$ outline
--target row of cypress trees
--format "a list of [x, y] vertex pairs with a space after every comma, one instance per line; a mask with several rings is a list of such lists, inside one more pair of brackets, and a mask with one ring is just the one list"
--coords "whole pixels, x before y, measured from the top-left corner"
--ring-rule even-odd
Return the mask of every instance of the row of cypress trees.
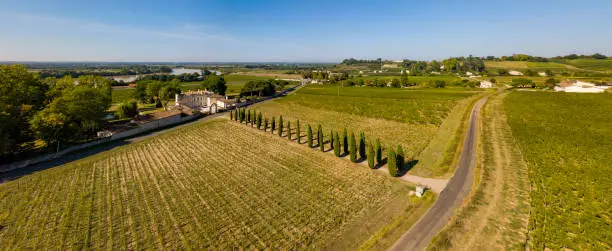
[[[349, 135], [346, 128], [344, 128], [341, 135], [337, 132], [330, 130], [329, 137], [330, 148], [334, 151], [334, 155], [338, 157], [349, 155], [350, 162], [358, 162], [358, 157], [368, 161], [368, 167], [374, 168], [378, 165], [382, 165], [382, 147], [379, 139], [376, 140], [374, 145], [366, 142], [366, 136], [362, 131], [359, 135], [359, 140], [357, 143], [354, 132]], [[247, 125], [262, 130], [267, 131], [270, 124], [270, 131], [273, 135], [275, 130], [279, 137], [283, 137], [284, 122], [281, 114], [277, 125], [275, 116], [270, 120], [263, 118], [262, 113], [242, 108], [230, 111], [230, 119]], [[390, 149], [388, 153], [387, 164], [390, 175], [396, 177], [405, 163], [405, 157], [402, 146], [398, 145], [396, 150]], [[321, 151], [325, 151], [325, 137], [321, 124], [317, 125], [317, 145]], [[307, 124], [307, 144], [309, 148], [314, 148], [314, 139], [313, 130], [310, 124]], [[295, 128], [296, 132], [296, 142], [301, 145], [301, 128], [300, 121], [297, 119]], [[291, 122], [287, 120], [287, 130], [286, 137], [292, 141]]]

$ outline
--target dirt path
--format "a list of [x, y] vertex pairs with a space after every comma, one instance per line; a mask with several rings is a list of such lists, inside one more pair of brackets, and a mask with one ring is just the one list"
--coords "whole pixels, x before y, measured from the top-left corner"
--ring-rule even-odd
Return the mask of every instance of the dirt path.
[[468, 194], [471, 188], [473, 179], [473, 169], [475, 165], [478, 120], [478, 116], [480, 109], [485, 102], [487, 98], [483, 98], [477, 102], [472, 110], [465, 140], [459, 165], [446, 187], [440, 194], [436, 202], [422, 218], [391, 247], [390, 250], [422, 250], [426, 248], [429, 243], [438, 232], [444, 228], [454, 213], [457, 208]]

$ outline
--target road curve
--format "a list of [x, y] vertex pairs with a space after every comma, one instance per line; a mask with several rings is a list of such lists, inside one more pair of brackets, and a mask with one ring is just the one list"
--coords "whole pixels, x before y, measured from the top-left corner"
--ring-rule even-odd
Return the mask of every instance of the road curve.
[[475, 165], [478, 121], [478, 115], [481, 107], [487, 101], [486, 97], [477, 102], [472, 109], [460, 162], [454, 174], [443, 191], [440, 194], [436, 202], [421, 219], [406, 232], [400, 238], [390, 249], [394, 251], [401, 250], [424, 250], [434, 237], [438, 233], [444, 228], [454, 214], [458, 207], [469, 193], [473, 182], [473, 170]]

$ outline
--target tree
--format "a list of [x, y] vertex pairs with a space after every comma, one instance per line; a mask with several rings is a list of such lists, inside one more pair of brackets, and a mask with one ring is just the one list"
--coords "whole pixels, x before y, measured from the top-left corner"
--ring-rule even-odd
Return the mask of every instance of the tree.
[[397, 167], [398, 169], [402, 169], [404, 165], [405, 161], [405, 158], [403, 149], [401, 145], [398, 145], [397, 148], [396, 158], [397, 160]]
[[400, 80], [396, 78], [393, 78], [391, 82], [391, 87], [396, 88], [397, 88], [401, 87]]
[[393, 149], [390, 149], [388, 154], [387, 165], [387, 166], [389, 173], [392, 177], [396, 177], [398, 174], [397, 163], [396, 159], [396, 155]]
[[324, 151], [324, 141], [323, 136], [324, 138], [322, 127], [319, 123], [317, 131], [317, 139], [318, 145], [321, 151]]
[[275, 128], [276, 130], [276, 126], [275, 117], [272, 117], [271, 124], [271, 132], [273, 135]]
[[[11, 152], [19, 151], [25, 142], [32, 141], [33, 132], [30, 129], [29, 122], [44, 106], [46, 100], [45, 93], [49, 93], [54, 86], [41, 82], [37, 75], [28, 71], [26, 67], [22, 65], [0, 65], [0, 154]], [[74, 83], [70, 83], [71, 88]], [[50, 79], [56, 80], [54, 77]]]
[[520, 88], [528, 87], [535, 88], [535, 84], [533, 81], [533, 80], [525, 78], [515, 78], [514, 80], [513, 78], [510, 84], [510, 85], [515, 88], [519, 87]]
[[283, 119], [282, 114], [279, 118], [278, 129], [278, 136], [281, 137], [282, 137], [283, 127], [284, 126], [283, 123]]
[[257, 129], [261, 129], [262, 121], [262, 115], [260, 111], [257, 116]]
[[402, 69], [402, 72], [400, 78], [401, 86], [404, 87], [408, 86], [408, 77], [407, 73], [405, 69]]
[[245, 109], [244, 108], [240, 110], [240, 123], [246, 122], [245, 121], [245, 115], [246, 117], [245, 113]]
[[342, 139], [344, 151], [344, 154], [348, 154], [349, 152], [348, 140], [347, 131], [345, 127], [343, 130]]
[[365, 135], [362, 131], [360, 134], [360, 136], [358, 150], [359, 150], [359, 154], [360, 158], [365, 159], [367, 158], [366, 153], [366, 142]]
[[138, 113], [137, 103], [136, 100], [131, 100], [129, 101], [123, 102], [118, 108], [117, 113], [120, 118], [134, 118]]
[[201, 85], [202, 88], [207, 89], [217, 94], [221, 95], [225, 95], [226, 93], [227, 87], [226, 82], [223, 76], [219, 76], [209, 75], [206, 79]]
[[165, 83], [162, 84], [159, 90], [158, 98], [159, 102], [163, 105], [164, 110], [167, 110], [169, 101], [174, 99], [176, 94], [180, 94], [181, 92], [180, 83], [177, 79], [173, 80], [173, 81]]
[[301, 135], [300, 122], [301, 121], [297, 120], [296, 127], [296, 135], [297, 133], [296, 139], [296, 141], [299, 145], [301, 142]]
[[376, 163], [379, 165], [383, 164], [382, 163], [382, 150], [381, 146], [380, 141], [378, 138], [376, 141], [375, 151], [376, 153]]
[[341, 153], [340, 140], [338, 133], [335, 133], [335, 139], [333, 145], [334, 154], [336, 157], [340, 157]]
[[251, 120], [251, 112], [252, 111], [248, 110], [246, 112], [246, 124], [249, 124]]
[[307, 143], [309, 148], [312, 148], [313, 146], [313, 136], [312, 129], [310, 125], [308, 125], [307, 130]]
[[31, 128], [37, 132], [37, 137], [49, 143], [72, 140], [78, 140], [90, 138], [94, 133], [102, 127], [106, 115], [106, 111], [110, 106], [111, 100], [106, 90], [97, 88], [78, 85], [62, 92], [61, 96], [55, 99], [44, 109], [35, 115], [31, 122]]
[[291, 136], [291, 126], [290, 121], [287, 121], [287, 137], [290, 141], [292, 137]]
[[356, 143], [354, 133], [351, 133], [349, 144], [349, 147], [350, 161], [355, 162], [357, 161], [357, 154]]
[[375, 169], [375, 155], [374, 148], [371, 143], [367, 145], [369, 146], [368, 147], [367, 158], [369, 167], [373, 169], [374, 167]]
[[234, 120], [234, 112], [232, 109], [230, 112], [230, 120]]
[[269, 122], [267, 118], [265, 118], [264, 121], [264, 126], [263, 130], [266, 131], [268, 127], [268, 124]]
[[544, 82], [548, 85], [551, 86], [555, 86], [558, 82], [555, 78], [549, 78]]

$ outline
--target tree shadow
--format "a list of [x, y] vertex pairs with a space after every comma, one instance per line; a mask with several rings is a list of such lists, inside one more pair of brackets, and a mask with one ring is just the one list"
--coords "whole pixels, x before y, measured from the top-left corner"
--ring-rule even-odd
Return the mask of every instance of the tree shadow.
[[411, 161], [404, 163], [404, 165], [403, 166], [399, 168], [398, 177], [404, 176], [407, 172], [411, 170], [419, 161], [417, 160], [411, 160]]
[[378, 163], [376, 164], [375, 165], [373, 169], [378, 169], [385, 165], [386, 163], [387, 165], [387, 159], [389, 158], [385, 157], [382, 160], [381, 158], [381, 162], [379, 165]]

